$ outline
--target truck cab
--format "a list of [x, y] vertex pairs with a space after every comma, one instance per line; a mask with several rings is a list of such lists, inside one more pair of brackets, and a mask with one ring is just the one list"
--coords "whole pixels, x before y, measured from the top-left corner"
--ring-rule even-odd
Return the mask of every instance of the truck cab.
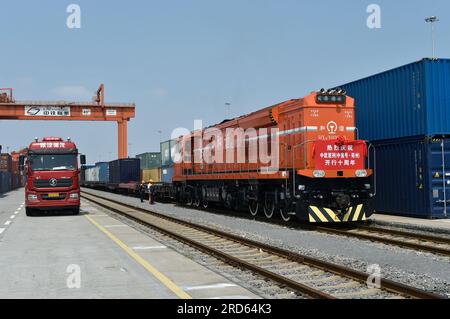
[[[27, 216], [32, 216], [38, 211], [70, 211], [75, 215], [79, 214], [80, 210], [80, 192], [79, 175], [80, 171], [78, 163], [78, 150], [75, 144], [69, 138], [66, 142], [62, 138], [56, 137], [48, 137], [41, 140], [36, 139], [29, 147], [26, 156], [20, 157], [20, 164], [22, 169], [26, 171], [27, 179], [25, 190], [25, 203]], [[81, 154], [80, 159], [81, 164], [85, 165], [85, 157]]]

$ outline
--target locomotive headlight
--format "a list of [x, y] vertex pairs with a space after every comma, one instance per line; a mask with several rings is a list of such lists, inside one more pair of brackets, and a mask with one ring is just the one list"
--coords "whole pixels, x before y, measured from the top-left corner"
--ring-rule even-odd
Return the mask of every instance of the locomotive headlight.
[[321, 178], [325, 177], [325, 171], [321, 170], [314, 170], [313, 172], [313, 176], [316, 178]]
[[369, 184], [364, 184], [365, 189], [369, 190], [370, 188], [371, 190], [371, 185]]
[[300, 191], [304, 191], [306, 188], [306, 186], [304, 185], [298, 185], [298, 190]]
[[366, 177], [367, 177], [367, 171], [365, 170], [357, 170], [355, 174], [356, 176], [357, 177], [361, 177], [359, 178]]

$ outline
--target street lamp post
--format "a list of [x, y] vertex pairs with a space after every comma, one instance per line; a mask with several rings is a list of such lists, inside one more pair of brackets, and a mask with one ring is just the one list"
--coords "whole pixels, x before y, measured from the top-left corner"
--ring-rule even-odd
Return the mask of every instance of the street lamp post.
[[231, 117], [231, 103], [228, 102], [226, 103], [225, 104], [227, 112], [227, 116], [229, 120]]
[[425, 20], [426, 22], [431, 24], [432, 40], [432, 59], [436, 59], [435, 39], [435, 28], [434, 24], [439, 21], [438, 17], [434, 16], [432, 16], [425, 18]]

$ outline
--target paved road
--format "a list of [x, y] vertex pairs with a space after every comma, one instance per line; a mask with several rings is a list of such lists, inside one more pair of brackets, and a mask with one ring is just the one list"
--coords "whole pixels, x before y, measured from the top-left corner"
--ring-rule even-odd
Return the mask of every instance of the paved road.
[[[23, 189], [3, 195], [0, 199], [0, 229], [4, 229], [0, 235], [0, 298], [168, 298], [201, 297], [189, 291], [189, 287], [211, 283], [218, 284], [224, 283], [233, 288], [233, 295], [250, 298], [255, 296], [242, 288], [231, 284], [223, 278], [156, 242], [147, 236], [130, 227], [125, 225], [86, 203], [82, 207], [82, 216], [50, 216], [26, 217], [24, 208], [18, 210], [23, 204]], [[208, 292], [199, 288], [198, 292], [213, 297], [219, 297], [229, 293], [218, 289]], [[170, 267], [159, 268], [158, 262], [163, 262], [167, 265], [175, 265], [171, 271]], [[157, 270], [164, 269], [164, 275]], [[179, 268], [187, 270], [180, 272]]]

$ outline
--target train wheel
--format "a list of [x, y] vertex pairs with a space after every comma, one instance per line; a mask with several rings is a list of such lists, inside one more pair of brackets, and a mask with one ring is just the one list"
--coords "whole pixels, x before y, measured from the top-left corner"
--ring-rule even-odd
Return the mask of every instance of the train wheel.
[[259, 203], [257, 201], [253, 200], [252, 199], [249, 203], [249, 208], [250, 214], [254, 217], [256, 217], [258, 213], [259, 209]]
[[204, 200], [202, 202], [202, 207], [205, 209], [207, 209], [209, 205], [208, 201]]
[[194, 206], [198, 208], [201, 206], [201, 200], [199, 199], [195, 199], [193, 203]]
[[266, 217], [266, 218], [270, 219], [272, 218], [275, 211], [275, 203], [271, 202], [266, 199], [264, 206], [264, 213]]
[[288, 212], [286, 208], [282, 207], [283, 208], [279, 208], [280, 215], [283, 221], [288, 222], [290, 221], [291, 217], [291, 216]]
[[192, 206], [194, 201], [193, 200], [192, 196], [190, 194], [186, 201], [186, 205], [191, 206]]

